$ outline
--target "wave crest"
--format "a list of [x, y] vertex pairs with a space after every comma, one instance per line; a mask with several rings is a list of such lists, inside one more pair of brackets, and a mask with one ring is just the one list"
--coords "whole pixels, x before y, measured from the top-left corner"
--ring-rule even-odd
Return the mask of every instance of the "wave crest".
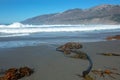
[[96, 31], [111, 30], [117, 29], [115, 30], [120, 30], [120, 25], [29, 25], [27, 24], [25, 25], [21, 23], [17, 22], [9, 25], [0, 25], [0, 35], [1, 33], [4, 34], [11, 34], [12, 32], [12, 36], [14, 34], [18, 35], [17, 34], [21, 35], [20, 34], [24, 35], [22, 34], [27, 34], [41, 32], [73, 32], [78, 31], [83, 32], [94, 31], [98, 30]]

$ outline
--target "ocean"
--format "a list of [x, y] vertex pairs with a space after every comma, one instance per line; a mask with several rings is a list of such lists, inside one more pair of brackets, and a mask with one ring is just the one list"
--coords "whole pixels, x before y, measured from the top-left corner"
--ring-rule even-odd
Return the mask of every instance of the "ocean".
[[74, 42], [72, 41], [81, 42], [91, 42], [106, 41], [105, 38], [109, 36], [116, 35], [120, 35], [120, 25], [83, 25], [85, 24], [79, 25], [29, 25], [27, 24], [25, 25], [17, 22], [9, 25], [0, 25], [0, 48], [8, 48], [30, 46], [34, 46], [39, 45], [43, 43], [52, 44], [56, 44], [68, 42]]

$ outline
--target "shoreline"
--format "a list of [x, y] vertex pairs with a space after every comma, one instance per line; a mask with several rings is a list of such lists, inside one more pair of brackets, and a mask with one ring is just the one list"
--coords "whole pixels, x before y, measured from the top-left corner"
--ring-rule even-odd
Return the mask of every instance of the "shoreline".
[[[56, 48], [61, 45], [63, 45], [63, 43], [60, 43], [56, 44], [45, 44], [34, 46], [29, 46], [16, 48], [12, 48], [1, 50], [0, 51], [0, 68], [7, 69], [13, 67], [21, 67], [28, 66], [34, 69], [35, 72], [30, 76], [28, 77], [22, 78], [19, 80], [81, 80], [83, 79], [75, 75], [78, 74], [82, 74], [82, 70], [83, 72], [88, 66], [88, 61], [83, 60], [79, 59], [76, 59], [65, 57], [65, 55], [61, 52], [56, 51]], [[112, 41], [92, 42], [82, 43], [83, 47], [81, 50], [89, 55], [93, 61], [93, 69], [105, 69], [105, 67], [117, 68], [119, 70], [117, 70], [120, 74], [120, 60], [119, 56], [113, 57], [115, 56], [107, 56], [97, 55], [97, 53], [109, 52], [118, 53], [120, 54], [120, 49], [119, 44], [120, 46], [120, 41], [118, 40], [114, 40]], [[116, 76], [117, 79], [115, 80], [119, 80], [120, 76]]]

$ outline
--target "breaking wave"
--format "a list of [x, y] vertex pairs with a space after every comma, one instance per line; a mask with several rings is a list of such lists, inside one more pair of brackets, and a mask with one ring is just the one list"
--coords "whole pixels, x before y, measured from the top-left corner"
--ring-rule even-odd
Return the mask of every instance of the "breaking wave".
[[0, 25], [0, 34], [3, 34], [1, 35], [0, 36], [1, 37], [5, 37], [4, 33], [5, 34], [7, 34], [6, 37], [15, 36], [21, 36], [28, 35], [32, 33], [47, 32], [74, 32], [78, 31], [82, 32], [95, 31], [110, 30], [115, 30], [119, 29], [120, 31], [120, 25], [29, 25], [27, 24], [25, 25], [17, 22], [9, 25]]

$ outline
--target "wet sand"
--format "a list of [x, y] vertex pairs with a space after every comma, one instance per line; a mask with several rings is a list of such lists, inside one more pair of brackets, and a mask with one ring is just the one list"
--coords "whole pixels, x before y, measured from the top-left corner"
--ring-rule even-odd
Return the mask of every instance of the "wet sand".
[[[84, 70], [88, 67], [88, 62], [87, 60], [75, 59], [66, 57], [62, 52], [60, 52], [56, 51], [56, 48], [63, 44], [58, 43], [60, 44], [40, 44], [37, 46], [30, 46], [18, 48], [4, 49], [0, 50], [0, 69], [7, 69], [13, 67], [18, 67], [16, 68], [27, 66], [33, 68], [35, 72], [30, 76], [29, 77], [25, 77], [18, 80], [81, 80], [83, 79], [75, 75], [78, 74], [80, 74], [81, 75]], [[118, 56], [107, 56], [97, 55], [98, 53], [109, 52], [116, 53], [120, 54], [120, 41], [115, 40], [117, 41], [115, 41], [107, 41], [99, 42], [81, 43], [83, 46], [84, 47], [80, 50], [84, 52], [85, 52], [92, 58], [94, 66], [93, 65], [93, 69], [106, 69], [106, 67], [117, 68], [118, 70], [116, 71], [120, 73], [120, 57]], [[120, 76], [114, 76], [118, 79], [115, 80], [119, 80], [120, 78]], [[100, 80], [104, 80], [101, 78], [97, 79]]]

